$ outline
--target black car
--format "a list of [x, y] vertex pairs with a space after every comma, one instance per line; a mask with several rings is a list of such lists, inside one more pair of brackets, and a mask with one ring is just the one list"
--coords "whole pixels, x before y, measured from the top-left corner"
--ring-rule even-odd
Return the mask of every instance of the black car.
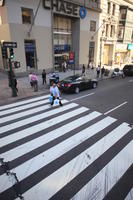
[[123, 71], [126, 77], [127, 76], [133, 76], [133, 64], [127, 64], [129, 65], [125, 65], [123, 69]]
[[85, 90], [91, 88], [96, 88], [98, 84], [98, 81], [96, 80], [92, 80], [87, 77], [79, 75], [72, 75], [74, 76], [70, 76], [66, 78], [59, 83], [59, 86], [62, 92], [74, 93], [78, 93], [83, 90]]

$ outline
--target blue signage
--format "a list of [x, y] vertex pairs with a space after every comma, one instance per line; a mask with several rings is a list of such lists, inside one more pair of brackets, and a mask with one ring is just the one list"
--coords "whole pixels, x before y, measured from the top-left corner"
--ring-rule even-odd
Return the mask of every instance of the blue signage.
[[69, 52], [70, 50], [70, 45], [66, 44], [64, 45], [54, 45], [54, 53], [56, 54], [65, 52]]
[[79, 13], [80, 11], [80, 15], [81, 19], [84, 19], [86, 16], [87, 12], [84, 6], [81, 7]]
[[133, 44], [128, 44], [128, 50], [132, 50], [133, 48]]
[[31, 43], [25, 43], [25, 51], [28, 52], [34, 52], [35, 50], [35, 44]]

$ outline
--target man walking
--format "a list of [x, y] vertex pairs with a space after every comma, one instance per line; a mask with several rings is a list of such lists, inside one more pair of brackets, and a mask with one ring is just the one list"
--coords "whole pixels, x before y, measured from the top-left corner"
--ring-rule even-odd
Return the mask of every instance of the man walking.
[[54, 104], [54, 100], [56, 99], [60, 100], [59, 101], [60, 106], [64, 106], [63, 105], [60, 99], [60, 92], [56, 84], [53, 82], [51, 87], [50, 88], [50, 92], [53, 98], [51, 104], [52, 106]]
[[42, 76], [42, 82], [43, 86], [45, 82], [46, 85], [46, 73], [45, 69], [43, 69]]

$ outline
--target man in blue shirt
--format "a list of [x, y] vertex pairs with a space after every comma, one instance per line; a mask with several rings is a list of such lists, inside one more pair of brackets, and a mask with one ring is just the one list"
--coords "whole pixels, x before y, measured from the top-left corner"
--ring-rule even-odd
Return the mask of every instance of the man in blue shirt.
[[55, 98], [56, 99], [60, 100], [59, 101], [60, 106], [63, 106], [62, 102], [61, 104], [60, 96], [60, 92], [56, 84], [53, 82], [51, 87], [50, 88], [50, 92], [53, 98], [52, 102], [51, 103], [52, 106], [54, 103]]

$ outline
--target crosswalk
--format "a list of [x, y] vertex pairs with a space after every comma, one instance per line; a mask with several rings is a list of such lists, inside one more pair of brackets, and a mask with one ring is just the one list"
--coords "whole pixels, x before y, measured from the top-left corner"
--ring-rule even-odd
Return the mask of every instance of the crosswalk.
[[[29, 200], [70, 200], [103, 200], [112, 195], [112, 191], [118, 184], [122, 182], [124, 174], [132, 167], [133, 159], [132, 149], [133, 145], [133, 137], [132, 130], [128, 123], [125, 122], [121, 123], [116, 119], [98, 112], [63, 99], [63, 107], [59, 107], [51, 108], [49, 104], [48, 95], [38, 97], [21, 101], [7, 105], [0, 106], [0, 200], [16, 200], [20, 199]], [[130, 200], [133, 195], [133, 191], [130, 187], [125, 193], [126, 200]]]

